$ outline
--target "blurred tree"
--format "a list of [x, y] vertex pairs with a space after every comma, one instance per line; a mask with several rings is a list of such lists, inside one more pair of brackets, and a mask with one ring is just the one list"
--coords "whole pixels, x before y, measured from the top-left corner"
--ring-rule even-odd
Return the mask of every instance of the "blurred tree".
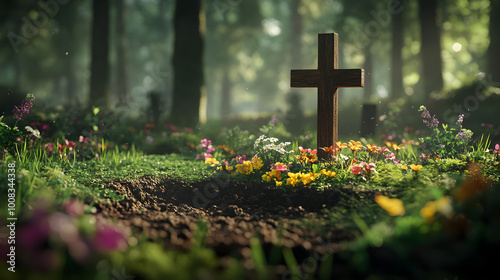
[[94, 0], [92, 9], [93, 15], [91, 53], [92, 51], [91, 66], [91, 75], [90, 90], [89, 107], [96, 106], [107, 108], [109, 108], [111, 100], [109, 84], [109, 47], [109, 13], [110, 9], [109, 0]]
[[433, 0], [419, 0], [419, 13], [421, 32], [420, 30], [421, 38], [422, 74], [424, 89], [424, 95], [426, 98], [430, 96], [431, 92], [443, 90], [442, 58], [441, 55], [441, 25], [439, 11], [439, 1]]
[[113, 3], [115, 4], [116, 14], [115, 20], [116, 44], [116, 80], [115, 85], [116, 89], [116, 93], [119, 101], [118, 104], [123, 104], [130, 99], [130, 90], [128, 84], [128, 66], [127, 62], [128, 52], [128, 38], [126, 30], [127, 23], [125, 19], [127, 18], [127, 5], [121, 0], [114, 0]]
[[202, 4], [202, 0], [185, 1], [181, 0], [177, 0], [175, 9], [174, 26], [175, 37], [174, 46], [174, 52], [172, 61], [175, 78], [174, 79], [173, 104], [171, 118], [174, 124], [193, 126], [199, 123], [200, 116], [200, 101], [202, 97], [202, 88], [204, 84], [203, 71], [203, 41], [202, 34], [205, 22], [200, 20]]
[[391, 62], [391, 84], [390, 95], [391, 99], [402, 97], [404, 92], [403, 85], [403, 70], [402, 51], [404, 44], [403, 19], [403, 15], [404, 9], [403, 9], [397, 13], [393, 14], [392, 21], [392, 39]]
[[488, 61], [489, 71], [492, 76], [492, 81], [496, 82], [500, 81], [500, 18], [500, 1], [496, 0], [490, 0], [490, 10], [489, 31], [490, 43], [488, 49]]

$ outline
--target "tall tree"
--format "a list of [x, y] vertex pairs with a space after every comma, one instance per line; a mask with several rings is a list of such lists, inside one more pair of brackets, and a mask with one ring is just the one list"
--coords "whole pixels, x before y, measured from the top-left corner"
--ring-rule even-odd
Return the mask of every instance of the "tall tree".
[[119, 104], [127, 101], [130, 97], [130, 90], [128, 86], [128, 72], [127, 74], [128, 67], [126, 59], [127, 55], [128, 43], [126, 28], [127, 7], [125, 1], [119, 0], [115, 0], [116, 16], [116, 22], [115, 26], [117, 43], [116, 41], [116, 92], [119, 100]]
[[489, 31], [490, 43], [488, 49], [488, 53], [489, 71], [492, 76], [492, 81], [496, 82], [500, 81], [500, 27], [500, 1], [496, 0], [490, 0], [490, 12]]
[[174, 24], [175, 37], [174, 46], [174, 52], [172, 62], [174, 73], [173, 106], [171, 116], [173, 123], [194, 126], [199, 122], [200, 114], [200, 102], [202, 95], [202, 88], [204, 84], [203, 69], [203, 44], [202, 31], [205, 27], [201, 25], [205, 23], [200, 21], [200, 16], [202, 4], [202, 0], [195, 0], [189, 1], [181, 0], [177, 0], [175, 9]]
[[392, 34], [391, 75], [391, 90], [390, 94], [391, 98], [401, 97], [404, 91], [403, 86], [403, 74], [402, 49], [404, 45], [403, 20], [403, 9], [399, 12], [392, 15]]
[[422, 67], [422, 71], [424, 95], [427, 99], [431, 92], [441, 90], [443, 87], [442, 66], [441, 47], [441, 26], [438, 13], [438, 1], [434, 0], [419, 0], [419, 15], [421, 31], [421, 47]]
[[94, 0], [92, 9], [93, 13], [92, 38], [91, 49], [92, 54], [91, 61], [91, 79], [90, 92], [89, 107], [94, 106], [102, 106], [106, 108], [110, 107], [109, 71], [109, 62], [108, 58], [109, 42], [109, 12], [110, 8], [109, 4], [109, 0]]

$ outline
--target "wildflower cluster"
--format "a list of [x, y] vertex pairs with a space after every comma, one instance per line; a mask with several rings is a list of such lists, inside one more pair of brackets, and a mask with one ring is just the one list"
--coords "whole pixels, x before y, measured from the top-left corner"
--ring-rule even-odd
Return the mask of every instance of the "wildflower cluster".
[[287, 151], [285, 148], [292, 143], [290, 142], [284, 142], [278, 143], [279, 139], [272, 137], [268, 138], [267, 139], [265, 135], [261, 135], [254, 143], [254, 149], [266, 165], [274, 162], [288, 159], [288, 154], [293, 153], [293, 150]]
[[[38, 199], [30, 212], [23, 220], [18, 229], [19, 249], [24, 256], [31, 256], [25, 260], [31, 269], [39, 271], [50, 271], [58, 268], [61, 264], [60, 260], [69, 256], [68, 260], [80, 265], [84, 265], [97, 255], [126, 250], [128, 246], [128, 237], [129, 233], [124, 227], [113, 223], [102, 215], [85, 214], [88, 206], [75, 199], [65, 200], [62, 204], [62, 211], [54, 211], [51, 203], [42, 199]], [[91, 219], [94, 223], [88, 223]], [[47, 248], [49, 243], [51, 247]]]
[[212, 144], [211, 140], [209, 140], [205, 138], [200, 141], [202, 145], [202, 151], [205, 153], [201, 154], [197, 154], [196, 159], [205, 159], [205, 160], [212, 157], [213, 156], [212, 154], [215, 150], [215, 149]]
[[35, 98], [32, 94], [28, 94], [25, 99], [24, 98], [19, 108], [18, 106], [14, 106], [13, 113], [14, 117], [19, 120], [23, 120], [23, 116], [29, 114], [31, 109], [33, 105], [33, 100], [34, 102]]
[[303, 163], [313, 163], [318, 161], [318, 159], [316, 155], [317, 154], [317, 150], [305, 149], [301, 146], [299, 146], [300, 155], [296, 155], [295, 157], [301, 161]]
[[372, 163], [361, 162], [360, 164], [355, 164], [351, 166], [351, 170], [354, 175], [365, 175], [365, 174], [369, 176], [372, 172], [376, 172], [375, 168], [376, 166], [376, 164], [372, 162]]
[[[439, 122], [435, 115], [431, 117], [430, 113], [429, 112], [426, 108], [426, 107], [422, 105], [419, 109], [419, 111], [422, 111], [421, 117], [423, 118], [423, 123], [426, 124], [427, 127], [431, 128], [435, 127], [436, 129], [439, 124]], [[462, 122], [463, 120], [463, 115], [462, 117]]]
[[443, 130], [441, 131], [437, 126], [439, 123], [435, 117], [432, 117], [432, 122], [429, 121], [430, 115], [425, 106], [421, 106], [419, 111], [423, 111], [422, 116], [428, 128], [432, 128], [432, 133], [430, 137], [420, 138], [424, 152], [422, 158], [437, 158], [445, 156], [455, 158], [460, 154], [468, 151], [468, 145], [472, 138], [472, 131], [462, 128], [462, 126], [464, 115], [459, 115], [455, 124], [459, 126], [458, 133], [456, 128], [448, 128], [448, 125], [442, 124]]

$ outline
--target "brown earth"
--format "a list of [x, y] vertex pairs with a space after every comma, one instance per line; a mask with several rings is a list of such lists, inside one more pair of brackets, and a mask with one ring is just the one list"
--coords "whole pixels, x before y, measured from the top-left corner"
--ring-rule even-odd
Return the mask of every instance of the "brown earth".
[[260, 183], [250, 182], [246, 183], [229, 181], [222, 178], [216, 179], [211, 182], [192, 183], [166, 178], [162, 179], [149, 176], [145, 176], [133, 181], [114, 181], [104, 186], [128, 197], [120, 201], [105, 201], [96, 203], [98, 211], [112, 219], [121, 221], [138, 234], [145, 232], [151, 239], [160, 238], [164, 241], [167, 248], [175, 248], [188, 249], [191, 243], [199, 221], [203, 221], [208, 226], [204, 245], [214, 249], [219, 257], [240, 254], [244, 259], [249, 257], [249, 244], [252, 236], [258, 236], [267, 254], [272, 244], [292, 248], [299, 260], [314, 252], [322, 254], [326, 252], [337, 252], [340, 248], [340, 242], [355, 239], [355, 233], [339, 226], [327, 218], [325, 210], [334, 211], [340, 207], [356, 208], [356, 201], [373, 198], [375, 191], [344, 187], [326, 188], [322, 190], [304, 186], [294, 191], [286, 191]]

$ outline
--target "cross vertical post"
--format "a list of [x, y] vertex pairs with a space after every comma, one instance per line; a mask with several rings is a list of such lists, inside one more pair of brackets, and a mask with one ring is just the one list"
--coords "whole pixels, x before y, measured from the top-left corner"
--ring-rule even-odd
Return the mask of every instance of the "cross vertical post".
[[309, 88], [314, 87], [318, 88], [318, 93], [317, 104], [318, 108], [317, 117], [317, 147], [319, 159], [326, 160], [330, 160], [330, 155], [319, 148], [334, 146], [338, 138], [338, 97], [337, 93], [339, 87], [364, 87], [364, 69], [338, 69], [338, 35], [335, 33], [327, 33], [325, 34], [318, 34], [318, 69], [295, 70], [291, 70], [291, 87], [300, 87]]

